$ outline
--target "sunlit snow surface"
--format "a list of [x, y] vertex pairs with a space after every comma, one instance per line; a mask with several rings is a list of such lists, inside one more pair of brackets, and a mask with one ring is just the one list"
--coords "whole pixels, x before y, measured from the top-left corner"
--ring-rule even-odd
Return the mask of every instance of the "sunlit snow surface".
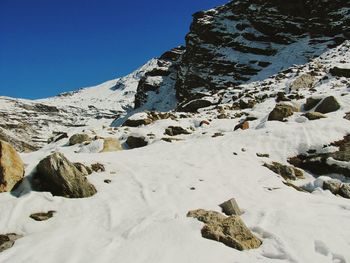
[[[286, 163], [287, 158], [311, 149], [318, 149], [350, 133], [350, 122], [343, 118], [350, 108], [349, 82], [344, 78], [335, 79], [329, 75], [329, 79], [318, 83], [314, 94], [307, 90], [299, 92], [308, 97], [312, 95], [323, 96], [334, 95], [341, 104], [341, 110], [328, 114], [326, 119], [308, 121], [297, 112], [285, 122], [267, 122], [267, 116], [276, 104], [273, 97], [246, 112], [259, 118], [251, 122], [249, 130], [232, 131], [239, 119], [214, 119], [209, 125], [199, 126], [200, 121], [214, 116], [216, 111], [208, 109], [192, 117], [176, 120], [161, 120], [147, 126], [136, 128], [119, 127], [111, 134], [100, 126], [92, 124], [90, 128], [102, 136], [114, 136], [123, 142], [128, 134], [155, 134], [148, 147], [111, 153], [94, 153], [97, 146], [91, 149], [78, 146], [66, 147], [67, 139], [48, 145], [37, 152], [21, 155], [26, 165], [26, 172], [28, 176], [39, 161], [53, 151], [62, 151], [70, 160], [88, 164], [99, 162], [105, 164], [106, 172], [95, 173], [88, 177], [89, 181], [96, 186], [98, 192], [94, 197], [83, 199], [69, 199], [54, 197], [50, 194], [28, 191], [28, 187], [23, 187], [22, 195], [18, 198], [8, 193], [0, 193], [0, 233], [15, 233], [23, 235], [12, 248], [0, 253], [0, 262], [22, 263], [27, 262], [43, 263], [82, 262], [128, 262], [132, 263], [167, 262], [220, 262], [224, 263], [279, 262], [292, 262], [343, 263], [350, 262], [350, 200], [335, 196], [320, 188], [320, 182], [306, 172], [306, 179], [295, 183], [299, 185], [308, 184], [313, 193], [302, 193], [284, 185], [281, 178], [263, 166], [264, 161], [275, 161]], [[244, 212], [242, 217], [246, 224], [263, 242], [261, 248], [241, 252], [201, 237], [200, 230], [203, 224], [185, 216], [189, 210], [201, 208], [220, 211], [218, 204], [235, 197]], [[349, 50], [340, 48], [327, 53], [313, 63], [322, 63], [325, 72], [335, 65], [349, 66], [350, 58]], [[190, 135], [177, 136], [183, 141], [168, 143], [160, 140], [168, 125], [179, 125], [194, 132]], [[307, 64], [296, 73], [289, 73], [279, 80], [271, 79], [271, 91], [285, 90], [296, 77], [310, 69]], [[37, 222], [29, 218], [30, 213], [43, 212], [56, 209], [55, 217], [43, 222]], [[243, 90], [260, 86], [263, 81], [242, 86]], [[255, 153], [269, 153], [271, 158], [258, 158]], [[216, 132], [221, 132], [224, 136], [212, 138]], [[103, 183], [106, 178], [112, 180], [110, 184]], [[301, 104], [306, 100], [296, 101]]]

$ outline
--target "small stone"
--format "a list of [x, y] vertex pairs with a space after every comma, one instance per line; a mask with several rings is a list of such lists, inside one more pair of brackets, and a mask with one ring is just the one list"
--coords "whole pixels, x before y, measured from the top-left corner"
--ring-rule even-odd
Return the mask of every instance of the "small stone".
[[249, 122], [247, 121], [243, 121], [245, 122], [239, 123], [239, 124], [235, 126], [234, 130], [239, 130], [237, 129], [245, 130], [249, 129]]
[[99, 163], [96, 163], [91, 165], [91, 169], [95, 172], [104, 172], [105, 170], [105, 168], [103, 164]]
[[321, 113], [317, 112], [308, 112], [302, 115], [304, 116], [309, 120], [315, 120], [325, 118], [327, 118], [327, 116]]
[[44, 221], [49, 219], [53, 217], [54, 213], [56, 213], [56, 211], [49, 211], [46, 213], [35, 213], [30, 215], [30, 219], [31, 218], [36, 221]]
[[257, 156], [263, 158], [269, 158], [270, 157], [269, 154], [260, 153], [256, 153]]
[[106, 179], [105, 181], [104, 179], [104, 183], [110, 184], [112, 181], [110, 179]]
[[190, 132], [183, 128], [179, 126], [169, 126], [165, 131], [165, 133], [164, 134], [169, 136], [186, 135], [190, 134]]
[[345, 198], [350, 199], [350, 183], [344, 183], [341, 187], [339, 191], [339, 195]]
[[235, 199], [233, 198], [219, 205], [222, 209], [222, 212], [229, 216], [232, 215], [241, 215], [242, 213], [242, 212], [239, 207]]

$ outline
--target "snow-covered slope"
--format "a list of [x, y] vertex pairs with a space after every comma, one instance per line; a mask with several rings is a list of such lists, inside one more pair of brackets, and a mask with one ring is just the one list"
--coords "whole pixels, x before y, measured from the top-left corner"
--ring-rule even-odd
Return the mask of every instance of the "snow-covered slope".
[[[37, 152], [21, 154], [26, 166], [27, 180], [40, 159], [55, 151], [62, 152], [72, 161], [88, 164], [99, 162], [105, 165], [107, 171], [90, 175], [87, 179], [96, 186], [98, 193], [91, 198], [79, 199], [68, 199], [30, 190], [25, 181], [14, 196], [9, 193], [0, 193], [0, 233], [15, 233], [23, 235], [12, 248], [0, 253], [0, 262], [124, 262], [241, 262], [338, 262], [345, 263], [350, 261], [349, 227], [350, 207], [349, 200], [332, 194], [327, 190], [322, 190], [322, 181], [338, 176], [346, 184], [350, 179], [333, 174], [317, 178], [311, 173], [304, 171], [305, 178], [292, 183], [305, 188], [310, 192], [301, 192], [283, 183], [284, 179], [262, 165], [274, 161], [286, 164], [288, 158], [313, 149], [324, 151], [335, 151], [337, 147], [328, 145], [350, 133], [350, 122], [343, 117], [350, 111], [350, 79], [333, 75], [334, 67], [349, 69], [350, 59], [350, 43], [347, 42], [305, 65], [293, 67], [266, 80], [248, 84], [214, 95], [223, 97], [220, 104], [202, 109], [197, 113], [172, 113], [174, 118], [164, 118], [145, 126], [104, 128], [96, 124], [93, 131], [100, 136], [112, 136], [123, 142], [130, 135], [144, 135], [150, 144], [146, 147], [109, 153], [78, 153], [83, 145], [67, 146], [67, 138], [46, 146]], [[242, 219], [258, 238], [263, 242], [260, 248], [242, 252], [201, 237], [202, 223], [186, 217], [187, 211], [199, 208], [220, 211], [219, 204], [234, 196], [244, 212]], [[303, 109], [289, 117], [283, 122], [266, 120], [269, 114], [276, 104], [277, 93], [282, 91], [287, 96], [295, 96], [286, 104], [303, 105], [308, 97], [322, 97], [333, 95], [340, 104], [339, 110], [326, 114], [326, 119], [308, 120]], [[233, 106], [232, 96], [238, 92], [257, 101], [254, 107], [240, 109]], [[191, 134], [172, 137], [177, 139], [171, 143], [163, 141], [165, 129], [170, 126], [181, 126]], [[305, 74], [312, 74], [315, 78], [312, 88], [291, 89], [292, 83]], [[55, 210], [54, 217], [47, 221], [37, 222], [28, 217], [31, 213]], [[249, 119], [249, 129], [234, 131], [234, 127], [247, 117], [256, 117]], [[82, 131], [78, 126], [73, 132]], [[106, 179], [112, 180], [109, 184], [104, 183]], [[226, 118], [218, 117], [224, 113]]]

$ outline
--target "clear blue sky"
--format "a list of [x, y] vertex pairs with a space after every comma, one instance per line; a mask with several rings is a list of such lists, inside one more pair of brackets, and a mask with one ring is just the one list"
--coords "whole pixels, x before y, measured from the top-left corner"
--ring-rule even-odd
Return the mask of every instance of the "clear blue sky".
[[104, 81], [128, 74], [143, 64], [152, 57], [160, 56], [163, 52], [184, 42], [184, 38], [189, 28], [192, 13], [226, 3], [229, 0], [89, 0], [0, 0], [0, 96], [8, 96], [26, 98], [41, 98], [55, 95], [62, 92], [98, 84]]

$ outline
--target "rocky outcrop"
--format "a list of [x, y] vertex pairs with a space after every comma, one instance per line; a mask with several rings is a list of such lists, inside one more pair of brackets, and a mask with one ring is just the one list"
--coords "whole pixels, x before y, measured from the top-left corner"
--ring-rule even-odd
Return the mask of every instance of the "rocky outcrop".
[[209, 239], [217, 241], [222, 243], [228, 246], [238, 250], [244, 250], [258, 248], [262, 243], [258, 238], [254, 236], [244, 223], [240, 217], [234, 215], [228, 217], [220, 213], [213, 211], [208, 211], [201, 209], [197, 210], [191, 211], [187, 214], [188, 217], [192, 217], [197, 219], [205, 224], [201, 231], [203, 237]]
[[320, 153], [308, 151], [311, 153], [299, 155], [295, 157], [290, 158], [289, 161], [293, 165], [309, 171], [317, 175], [322, 175], [336, 173], [341, 174], [347, 177], [350, 177], [350, 136], [348, 135], [342, 140], [332, 143], [331, 145], [339, 147], [338, 151], [327, 153]]
[[0, 140], [0, 192], [7, 192], [12, 190], [15, 185], [23, 179], [24, 175], [24, 165], [20, 157], [14, 148], [8, 143]]
[[32, 184], [34, 190], [51, 192], [55, 196], [61, 196], [71, 198], [80, 198], [89, 197], [95, 194], [96, 190], [94, 186], [88, 182], [86, 178], [76, 167], [73, 163], [72, 163], [61, 153], [56, 152], [48, 156], [39, 162], [36, 168], [36, 172], [33, 176], [33, 180]]
[[[236, 0], [216, 8], [194, 14], [190, 31], [186, 37], [186, 50], [182, 57], [176, 83], [177, 98], [182, 102], [197, 99], [208, 92], [214, 92], [241, 84], [253, 79], [259, 79], [264, 77], [264, 73], [268, 71], [273, 74], [278, 72], [273, 62], [284, 57], [284, 50], [287, 46], [295, 58], [308, 58], [318, 55], [329, 46], [337, 45], [350, 38], [348, 3], [346, 0], [328, 0], [294, 1], [288, 2], [280, 0], [268, 1], [255, 0], [251, 1], [245, 0]], [[302, 87], [311, 88], [313, 83], [311, 75], [294, 85], [297, 89]], [[305, 49], [297, 49], [297, 42], [305, 44]], [[284, 60], [284, 68], [293, 66]]]

